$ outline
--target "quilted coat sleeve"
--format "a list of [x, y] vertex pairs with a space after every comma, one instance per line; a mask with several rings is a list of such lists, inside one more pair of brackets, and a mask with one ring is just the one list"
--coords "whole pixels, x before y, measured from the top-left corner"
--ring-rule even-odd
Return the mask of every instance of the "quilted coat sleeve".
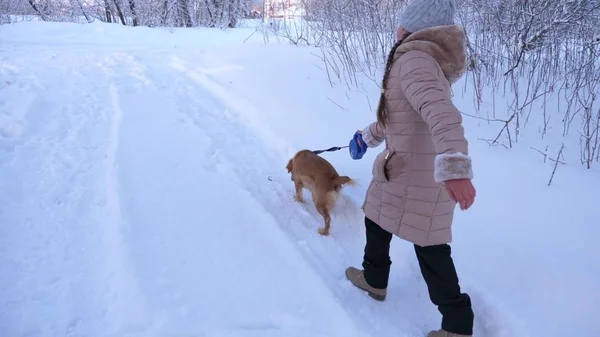
[[399, 83], [407, 100], [429, 126], [437, 153], [435, 160], [434, 178], [436, 182], [441, 183], [447, 180], [456, 179], [473, 179], [471, 159], [468, 155], [468, 143], [464, 135], [464, 130], [460, 113], [452, 102], [450, 95], [450, 85], [433, 57], [423, 51], [409, 51], [399, 58]]
[[377, 122], [373, 122], [362, 130], [362, 137], [365, 142], [367, 146], [372, 148], [379, 146], [383, 142], [384, 138], [384, 131], [381, 127]]

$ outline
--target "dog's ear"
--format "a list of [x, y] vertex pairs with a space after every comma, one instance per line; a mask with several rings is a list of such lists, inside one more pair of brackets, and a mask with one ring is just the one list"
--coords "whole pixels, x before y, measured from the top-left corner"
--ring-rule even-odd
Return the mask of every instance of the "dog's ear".
[[293, 161], [291, 158], [286, 166], [286, 168], [289, 174], [292, 171], [293, 167], [293, 162], [291, 161]]

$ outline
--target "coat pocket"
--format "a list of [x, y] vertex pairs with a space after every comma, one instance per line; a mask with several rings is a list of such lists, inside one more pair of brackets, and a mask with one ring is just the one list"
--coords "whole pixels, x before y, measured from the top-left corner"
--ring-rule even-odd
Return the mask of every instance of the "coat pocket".
[[389, 178], [386, 165], [390, 159], [394, 156], [394, 149], [388, 147], [383, 151], [379, 154], [377, 156], [374, 162], [372, 172], [373, 176], [376, 181], [383, 182], [388, 182]]

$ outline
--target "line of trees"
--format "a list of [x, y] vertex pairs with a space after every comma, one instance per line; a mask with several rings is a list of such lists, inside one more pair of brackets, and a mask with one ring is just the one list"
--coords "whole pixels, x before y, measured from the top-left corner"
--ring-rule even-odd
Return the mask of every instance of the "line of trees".
[[0, 15], [36, 15], [46, 21], [77, 21], [83, 19], [89, 22], [96, 20], [112, 23], [135, 26], [142, 26], [193, 27], [200, 26], [207, 27], [234, 28], [240, 19], [248, 15], [253, 0], [0, 0]]

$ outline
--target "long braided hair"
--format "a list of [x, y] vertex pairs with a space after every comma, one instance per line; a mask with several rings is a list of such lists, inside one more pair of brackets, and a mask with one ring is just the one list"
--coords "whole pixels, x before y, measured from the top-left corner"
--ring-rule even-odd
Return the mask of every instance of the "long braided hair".
[[387, 87], [388, 78], [393, 64], [393, 58], [397, 48], [400, 46], [411, 33], [407, 32], [394, 44], [387, 58], [385, 69], [383, 76], [381, 91], [380, 97], [377, 109], [377, 121], [381, 127], [386, 127], [388, 114], [385, 103], [385, 90]]

